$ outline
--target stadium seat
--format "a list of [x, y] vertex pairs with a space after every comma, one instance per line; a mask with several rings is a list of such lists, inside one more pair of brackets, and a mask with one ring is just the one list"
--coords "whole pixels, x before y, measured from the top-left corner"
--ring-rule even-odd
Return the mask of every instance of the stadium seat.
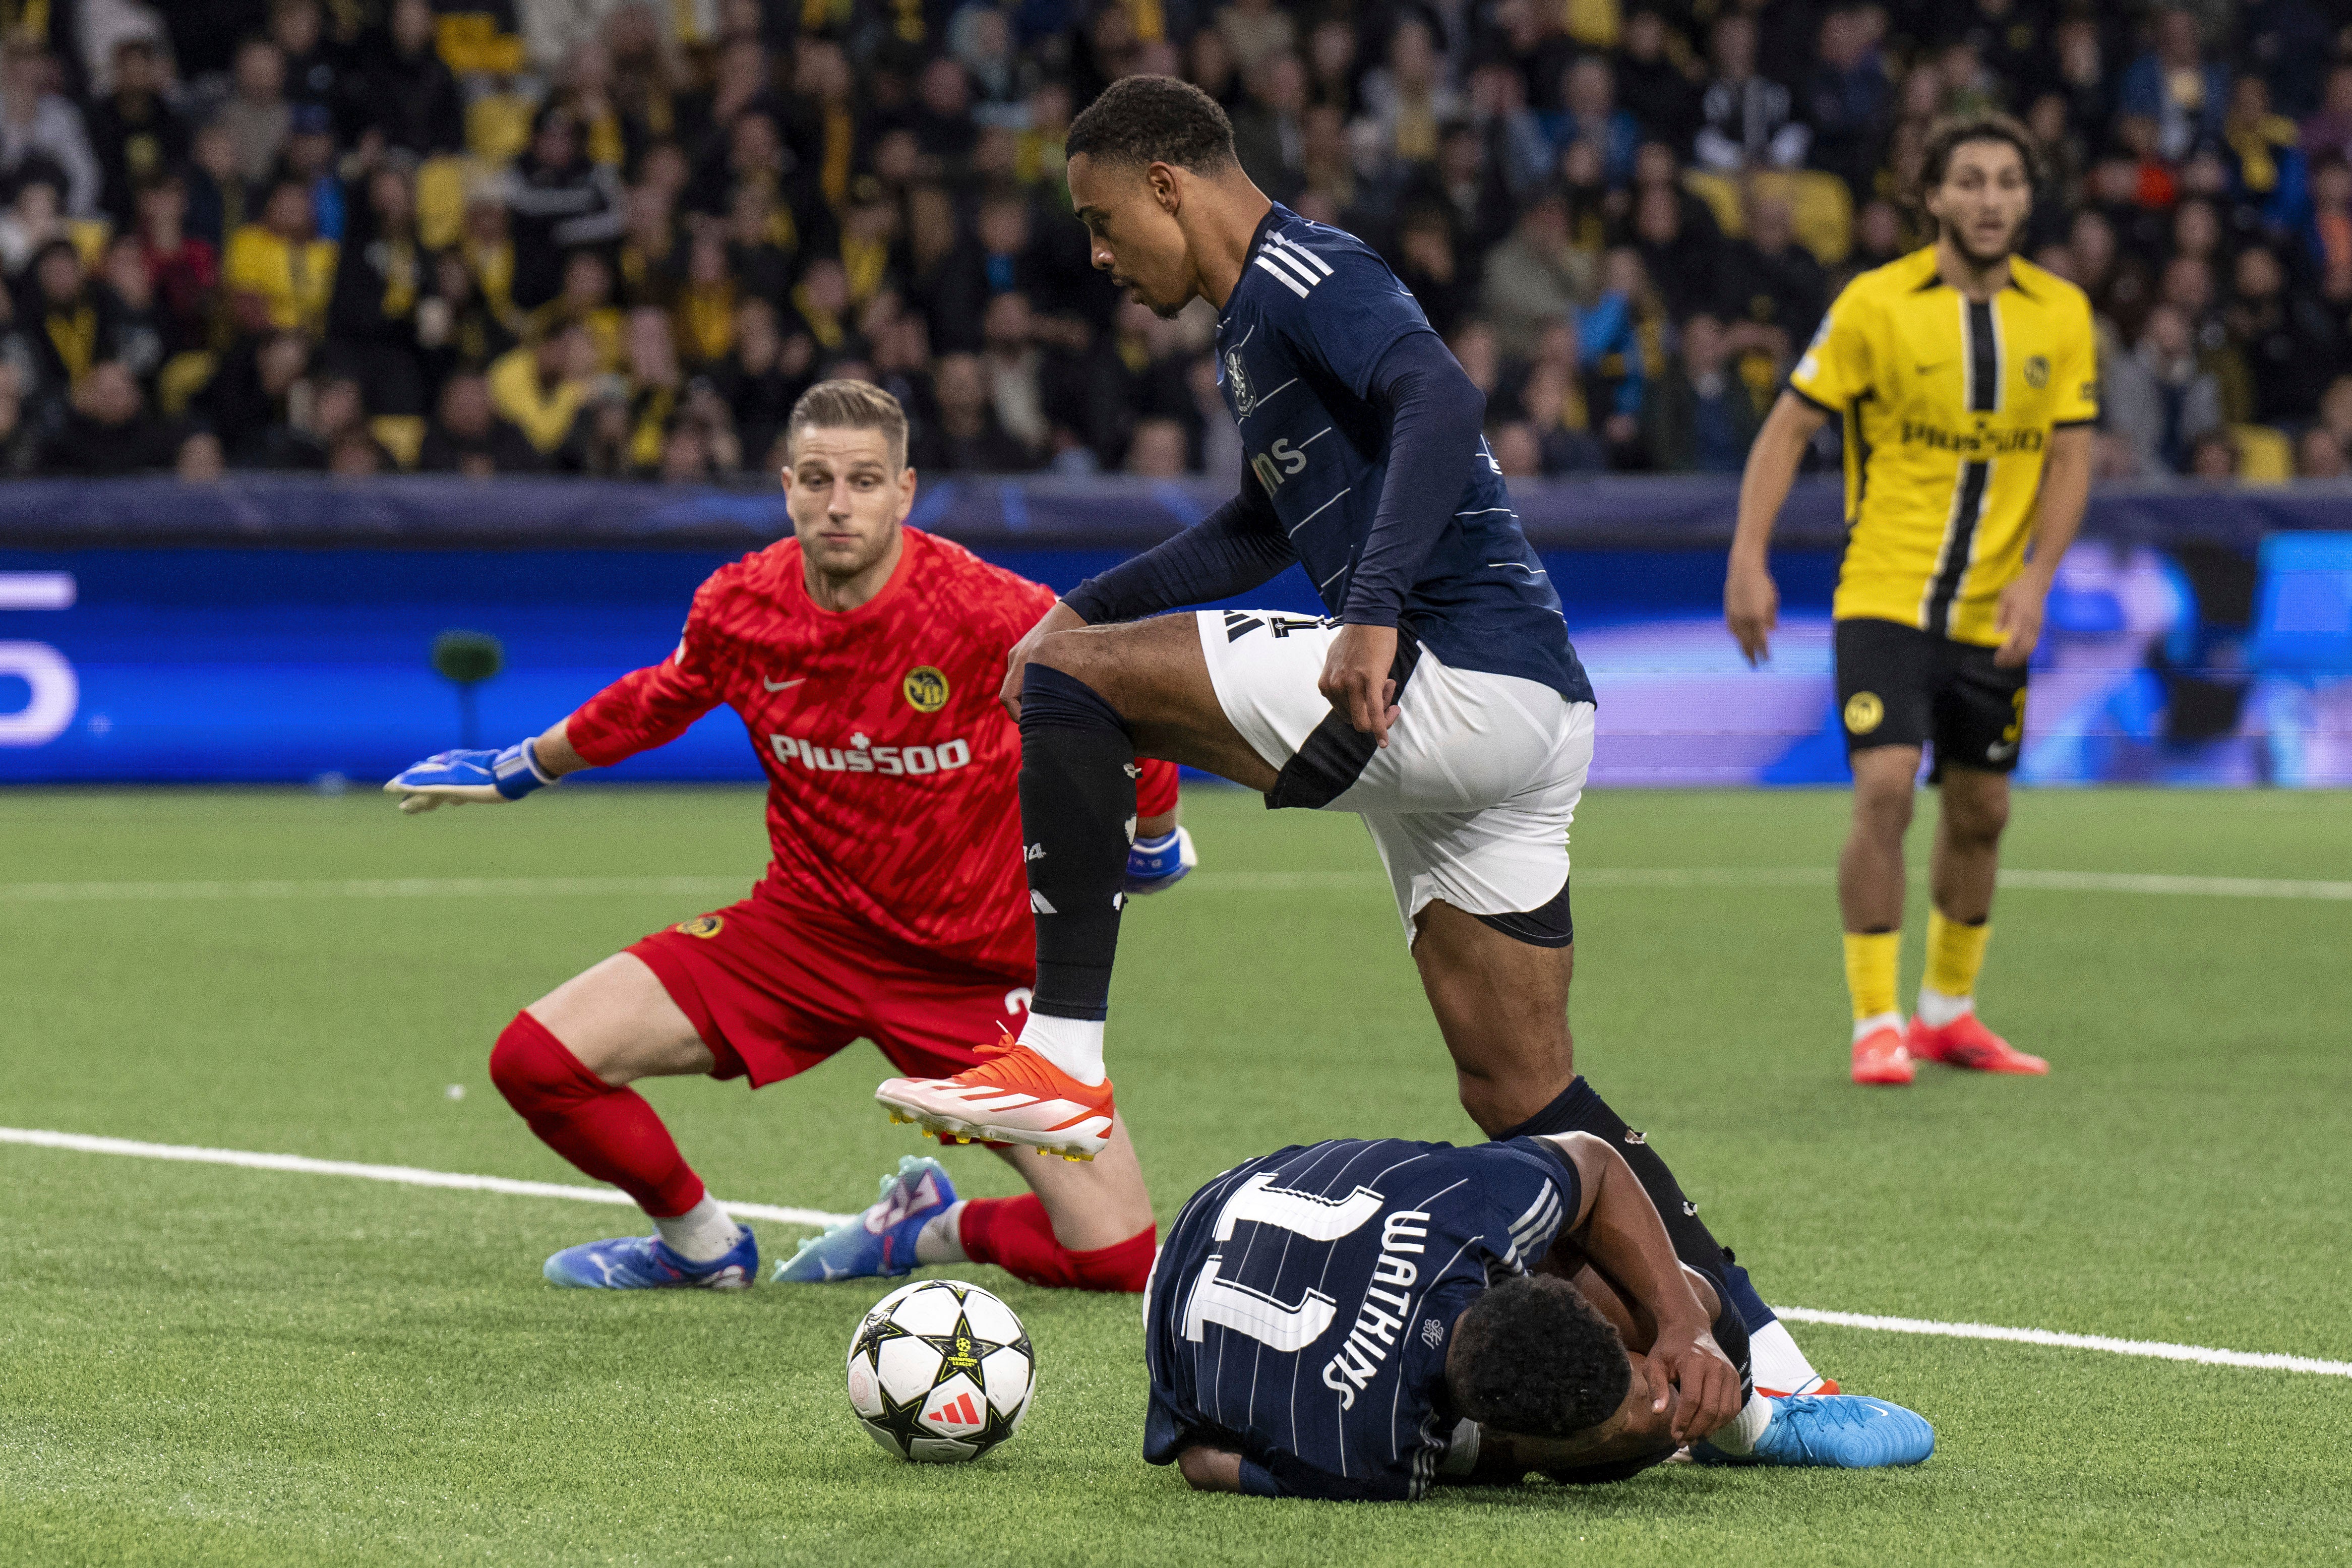
[[415, 469], [427, 427], [425, 419], [420, 416], [380, 415], [370, 418], [369, 430], [374, 439], [389, 452], [402, 469]]
[[489, 165], [504, 165], [520, 153], [530, 141], [531, 121], [537, 106], [534, 100], [518, 91], [501, 90], [484, 94], [467, 104], [466, 113], [466, 145], [473, 157]]
[[2293, 445], [2284, 434], [2271, 426], [2250, 424], [2237, 424], [2228, 426], [2228, 437], [2237, 455], [2240, 482], [2255, 485], [2273, 485], [2288, 483], [2294, 478]]
[[500, 32], [497, 16], [487, 12], [443, 13], [436, 17], [436, 48], [446, 65], [456, 74], [512, 75], [521, 70], [525, 63], [524, 44], [520, 37]]
[[[1789, 205], [1795, 237], [1826, 268], [1843, 263], [1851, 247], [1852, 198], [1843, 180], [1819, 171], [1760, 171], [1749, 175], [1759, 195], [1777, 197]], [[1685, 188], [1706, 202], [1725, 236], [1736, 238], [1745, 236], [1742, 181], [1729, 176], [1701, 171], [1690, 171], [1682, 177]]]
[[418, 240], [427, 250], [438, 251], [457, 243], [461, 232], [466, 205], [468, 166], [467, 160], [446, 155], [426, 159], [416, 171], [415, 205]]

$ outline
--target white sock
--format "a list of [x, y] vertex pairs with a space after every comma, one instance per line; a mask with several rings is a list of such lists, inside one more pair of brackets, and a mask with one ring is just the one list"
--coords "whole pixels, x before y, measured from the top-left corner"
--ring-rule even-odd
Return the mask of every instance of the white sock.
[[1973, 1011], [1973, 995], [1953, 996], [1923, 985], [1919, 993], [1916, 1015], [1931, 1027], [1941, 1028]]
[[1899, 1012], [1885, 1012], [1857, 1020], [1853, 1026], [1853, 1043], [1858, 1044], [1870, 1035], [1883, 1028], [1892, 1028], [1899, 1032], [1904, 1028], [1904, 1021]]
[[959, 1200], [928, 1220], [918, 1235], [916, 1245], [916, 1262], [921, 1266], [970, 1261], [961, 1238], [961, 1219], [965, 1205], [965, 1200]]
[[672, 1217], [655, 1217], [654, 1222], [660, 1236], [671, 1249], [693, 1263], [707, 1263], [721, 1258], [737, 1244], [740, 1229], [718, 1202], [707, 1194], [687, 1213]]
[[1751, 1394], [1750, 1398], [1733, 1420], [1706, 1439], [1711, 1446], [1727, 1455], [1745, 1456], [1750, 1454], [1772, 1418], [1776, 1406], [1775, 1400], [1760, 1394]]
[[1048, 1016], [1031, 1010], [1019, 1040], [1079, 1082], [1089, 1087], [1101, 1084], [1107, 1076], [1103, 1062], [1105, 1023], [1099, 1020], [1071, 1019]]
[[1756, 1385], [1786, 1394], [1806, 1394], [1823, 1380], [1788, 1332], [1784, 1325], [1777, 1320], [1759, 1330], [1749, 1331], [1749, 1362]]

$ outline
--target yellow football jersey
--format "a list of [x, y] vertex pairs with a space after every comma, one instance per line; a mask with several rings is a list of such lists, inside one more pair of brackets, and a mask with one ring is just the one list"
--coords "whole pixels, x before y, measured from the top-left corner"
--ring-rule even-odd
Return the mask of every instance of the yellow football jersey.
[[1885, 619], [1984, 647], [2001, 641], [1995, 626], [1998, 595], [2021, 571], [2052, 429], [2095, 420], [2098, 413], [2095, 339], [2089, 305], [2084, 291], [2048, 270], [2012, 258], [2010, 284], [1987, 303], [1973, 303], [1940, 280], [1932, 246], [1855, 278], [1838, 296], [1788, 383], [1796, 395], [1843, 421], [1848, 536], [1833, 610], [1835, 617]]

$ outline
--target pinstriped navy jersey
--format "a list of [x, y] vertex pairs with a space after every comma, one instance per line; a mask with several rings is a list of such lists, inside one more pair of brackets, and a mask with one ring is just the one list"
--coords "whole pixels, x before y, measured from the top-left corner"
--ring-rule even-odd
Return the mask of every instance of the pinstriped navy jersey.
[[1332, 1499], [1401, 1500], [1423, 1496], [1444, 1457], [1457, 1417], [1447, 1409], [1443, 1371], [1456, 1317], [1490, 1282], [1528, 1271], [1581, 1205], [1578, 1175], [1547, 1142], [1527, 1138], [1463, 1148], [1396, 1140], [1341, 1141], [1286, 1149], [1234, 1168], [1196, 1193], [1179, 1215], [1156, 1262], [1144, 1305], [1150, 1393], [1144, 1454], [1151, 1463], [1167, 1463], [1197, 1442], [1243, 1454], [1244, 1489]]
[[[1386, 422], [1368, 394], [1380, 361], [1399, 339], [1433, 330], [1412, 295], [1374, 251], [1344, 231], [1310, 222], [1276, 203], [1262, 223], [1216, 329], [1217, 364], [1223, 397], [1237, 421], [1247, 457], [1301, 563], [1330, 613], [1339, 615], [1372, 525], [1387, 473]], [[1454, 668], [1519, 676], [1551, 687], [1571, 701], [1592, 701], [1591, 687], [1569, 641], [1559, 602], [1512, 508], [1503, 477], [1483, 439], [1453, 516], [1415, 576], [1400, 610], [1399, 624]]]

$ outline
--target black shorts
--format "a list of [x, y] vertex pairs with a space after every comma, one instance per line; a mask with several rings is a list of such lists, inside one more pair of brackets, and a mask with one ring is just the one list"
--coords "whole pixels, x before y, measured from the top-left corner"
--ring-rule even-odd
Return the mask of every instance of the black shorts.
[[1835, 679], [1847, 752], [1891, 745], [1919, 747], [1933, 743], [1934, 777], [1939, 778], [1946, 764], [2005, 774], [2014, 769], [2022, 740], [2029, 670], [1995, 665], [1993, 648], [1968, 644], [1889, 621], [1856, 618], [1835, 624]]

